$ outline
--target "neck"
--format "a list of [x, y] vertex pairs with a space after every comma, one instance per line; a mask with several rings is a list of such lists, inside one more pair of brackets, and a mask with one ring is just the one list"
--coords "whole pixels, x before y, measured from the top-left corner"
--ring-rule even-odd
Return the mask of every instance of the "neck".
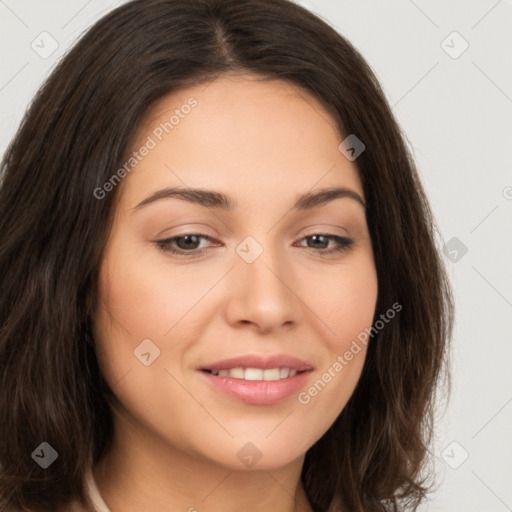
[[304, 455], [283, 467], [269, 470], [248, 469], [237, 470], [221, 465], [194, 453], [192, 449], [177, 449], [156, 436], [145, 431], [143, 436], [140, 428], [133, 425], [119, 413], [115, 418], [115, 432], [113, 444], [108, 454], [93, 469], [93, 474], [100, 493], [111, 512], [133, 512], [143, 510], [158, 512], [177, 510], [185, 512], [238, 512], [242, 510], [249, 512], [276, 510], [283, 512], [313, 512], [300, 479]]

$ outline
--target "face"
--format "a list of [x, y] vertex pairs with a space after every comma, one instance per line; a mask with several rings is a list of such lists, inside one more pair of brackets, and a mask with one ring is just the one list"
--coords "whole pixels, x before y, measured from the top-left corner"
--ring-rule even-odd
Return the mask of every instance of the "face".
[[[357, 354], [352, 341], [372, 323], [377, 297], [377, 277], [363, 203], [365, 199], [355, 165], [338, 150], [342, 138], [332, 117], [309, 94], [283, 81], [259, 81], [252, 75], [224, 76], [215, 81], [172, 93], [155, 105], [140, 127], [132, 151], [137, 152], [119, 186], [114, 222], [100, 267], [98, 304], [94, 328], [100, 368], [123, 407], [117, 413], [141, 434], [158, 441], [163, 450], [172, 449], [231, 468], [243, 468], [243, 455], [261, 455], [257, 468], [277, 468], [298, 459], [327, 431], [348, 401], [361, 374], [367, 349], [360, 342]], [[340, 190], [327, 196], [298, 200], [304, 195], [335, 188]], [[207, 196], [191, 189], [214, 192]]]

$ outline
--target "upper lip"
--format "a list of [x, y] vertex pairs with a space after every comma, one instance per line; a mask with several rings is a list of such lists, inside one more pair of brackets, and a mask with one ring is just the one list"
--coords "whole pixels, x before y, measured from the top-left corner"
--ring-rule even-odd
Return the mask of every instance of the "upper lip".
[[198, 370], [211, 370], [218, 371], [223, 369], [242, 368], [259, 368], [263, 369], [282, 368], [288, 368], [299, 371], [313, 370], [312, 366], [304, 361], [295, 357], [283, 354], [267, 356], [247, 354], [244, 355], [219, 361], [201, 366]]

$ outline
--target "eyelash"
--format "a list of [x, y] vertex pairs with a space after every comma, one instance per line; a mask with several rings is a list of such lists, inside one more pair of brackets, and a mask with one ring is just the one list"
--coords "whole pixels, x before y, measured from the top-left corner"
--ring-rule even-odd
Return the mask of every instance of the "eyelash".
[[[211, 240], [209, 236], [197, 233], [189, 233], [182, 235], [163, 240], [156, 241], [155, 243], [159, 249], [168, 254], [186, 257], [198, 257], [205, 253], [207, 247], [200, 250], [195, 249], [191, 251], [179, 250], [172, 248], [171, 243], [183, 238], [190, 236], [194, 236], [204, 240]], [[333, 240], [339, 244], [338, 247], [327, 249], [316, 250], [310, 247], [305, 247], [322, 255], [328, 255], [336, 253], [340, 253], [349, 251], [354, 243], [352, 239], [336, 235], [332, 235], [323, 233], [314, 233], [303, 238], [303, 240], [317, 236], [322, 236], [329, 240]]]

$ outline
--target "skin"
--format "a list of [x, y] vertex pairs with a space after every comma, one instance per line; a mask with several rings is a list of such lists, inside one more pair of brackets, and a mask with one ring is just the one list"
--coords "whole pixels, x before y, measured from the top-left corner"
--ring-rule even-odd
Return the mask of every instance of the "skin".
[[[308, 389], [348, 349], [357, 335], [372, 323], [377, 297], [377, 278], [364, 207], [352, 198], [339, 198], [311, 210], [291, 211], [296, 195], [333, 186], [346, 186], [365, 199], [356, 166], [337, 149], [343, 138], [330, 115], [311, 95], [283, 81], [261, 81], [247, 74], [227, 76], [168, 95], [154, 106], [139, 128], [133, 150], [138, 150], [155, 128], [192, 97], [199, 102], [120, 183], [112, 230], [102, 260], [99, 278], [99, 299], [94, 324], [99, 366], [122, 406], [114, 411], [115, 431], [113, 448], [93, 470], [101, 494], [112, 512], [151, 511], [217, 512], [312, 511], [299, 479], [306, 451], [328, 430], [348, 401], [360, 376], [366, 353], [365, 347], [307, 404], [301, 404], [295, 395], [275, 405], [252, 405], [225, 396], [207, 384], [197, 367], [241, 354], [289, 354], [306, 361], [314, 368], [303, 391]], [[239, 203], [232, 212], [209, 208], [177, 198], [163, 198], [137, 209], [133, 208], [158, 189], [173, 186], [210, 189], [226, 193]], [[190, 233], [206, 234], [210, 239], [172, 245], [190, 252], [207, 249], [200, 257], [176, 256], [165, 252], [153, 242]], [[350, 237], [354, 242], [350, 249], [322, 256], [319, 249], [338, 247], [334, 240], [311, 241], [311, 236], [319, 233]], [[234, 250], [249, 235], [261, 245], [263, 253], [250, 265]], [[160, 356], [146, 367], [133, 354], [143, 339], [150, 339], [160, 350]], [[241, 463], [236, 453], [249, 442], [256, 446], [262, 458], [251, 468]]]

